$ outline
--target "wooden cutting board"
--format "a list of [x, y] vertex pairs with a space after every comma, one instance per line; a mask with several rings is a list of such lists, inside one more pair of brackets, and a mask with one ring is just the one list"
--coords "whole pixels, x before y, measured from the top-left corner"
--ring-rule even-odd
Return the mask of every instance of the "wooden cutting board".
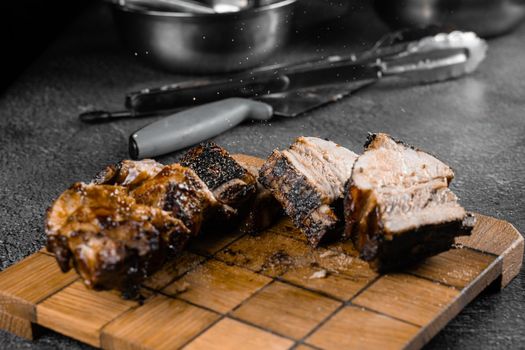
[[[459, 239], [457, 248], [428, 259], [418, 265], [399, 273], [376, 275], [358, 256], [350, 243], [336, 243], [317, 249], [310, 248], [301, 234], [285, 218], [262, 234], [254, 236], [234, 232], [227, 234], [208, 234], [192, 244], [177, 260], [170, 263], [144, 283], [141, 302], [122, 299], [117, 292], [97, 292], [86, 289], [74, 271], [62, 274], [52, 255], [43, 249], [0, 273], [0, 328], [31, 340], [40, 328], [47, 328], [93, 346], [108, 349], [174, 349], [182, 347], [189, 349], [337, 349], [346, 348], [369, 349], [419, 349], [434, 336], [474, 298], [490, 285], [502, 288], [518, 274], [523, 261], [524, 239], [510, 223], [477, 214], [478, 221], [471, 236]], [[257, 158], [239, 156], [244, 162], [257, 163]]]

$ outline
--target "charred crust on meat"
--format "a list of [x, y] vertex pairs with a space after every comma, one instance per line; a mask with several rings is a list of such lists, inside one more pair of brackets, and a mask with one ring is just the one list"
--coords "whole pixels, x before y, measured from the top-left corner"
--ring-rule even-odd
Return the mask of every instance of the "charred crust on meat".
[[54, 253], [55, 257], [60, 268], [63, 273], [68, 272], [72, 267], [71, 260], [72, 256], [71, 252], [68, 247], [67, 242], [67, 238], [64, 236], [57, 236], [53, 235], [47, 239], [46, 248], [48, 251]]
[[155, 177], [144, 182], [130, 193], [139, 203], [151, 206], [157, 206], [170, 213], [174, 217], [181, 220], [190, 231], [192, 235], [197, 235], [200, 230], [205, 217], [213, 207], [219, 205], [207, 187], [198, 177], [192, 169], [177, 164], [173, 164], [163, 168]]
[[456, 236], [469, 235], [475, 223], [475, 217], [459, 205], [457, 198], [448, 187], [454, 175], [452, 169], [431, 155], [418, 149], [396, 140], [385, 134], [371, 134], [364, 153], [355, 162], [352, 176], [346, 186], [345, 209], [345, 228], [343, 236], [351, 239], [359, 252], [362, 259], [368, 261], [373, 268], [381, 272], [392, 271], [411, 264], [423, 258], [440, 253], [451, 248]]
[[[286, 202], [294, 203], [293, 207], [287, 208], [287, 212], [296, 223], [301, 223], [313, 210], [317, 208], [321, 199], [319, 194], [313, 190], [309, 181], [305, 176], [301, 174], [277, 151], [272, 154], [269, 158], [270, 163], [274, 158], [275, 160], [272, 166], [266, 166], [261, 169], [259, 180], [263, 186], [270, 189], [275, 196], [282, 198], [281, 202], [288, 201]], [[286, 191], [281, 191], [277, 192], [274, 188], [277, 186], [286, 186]], [[286, 184], [282, 182], [286, 178]]]
[[[396, 143], [397, 144], [413, 150], [419, 152], [424, 152], [438, 159], [440, 158], [437, 155], [432, 152], [424, 150], [413, 145], [409, 144], [402, 140], [400, 140], [389, 135], [390, 139]], [[367, 139], [364, 145], [365, 150], [369, 148], [374, 141], [378, 135], [386, 135], [383, 133], [374, 133], [368, 132]]]
[[[369, 245], [360, 253], [360, 257], [364, 260], [369, 262], [374, 269], [383, 273], [397, 270], [415, 263], [429, 256], [435, 255], [453, 248], [456, 236], [464, 234], [469, 235], [471, 228], [463, 227], [461, 222], [452, 222], [450, 223], [432, 225], [400, 235], [395, 235], [392, 240], [387, 240], [380, 234], [374, 237], [377, 241]], [[367, 249], [373, 249], [373, 252]]]
[[[256, 195], [245, 204], [238, 227], [241, 232], [256, 235], [273, 224], [283, 213], [282, 209], [279, 203], [270, 191], [265, 188], [259, 181], [256, 181]], [[261, 167], [254, 164], [243, 163], [240, 159], [239, 162], [254, 178], [257, 178]]]
[[367, 149], [374, 140], [377, 134], [369, 132], [368, 131], [367, 138], [364, 144], [364, 148]]
[[222, 204], [223, 208], [218, 210], [216, 214], [223, 213], [228, 213], [221, 220], [221, 215], [217, 215], [210, 221], [213, 225], [227, 229], [233, 229], [238, 223], [241, 217], [245, 215], [248, 211], [249, 203], [253, 202], [257, 189], [256, 177], [249, 172], [241, 165], [224, 149], [212, 142], [208, 142], [199, 145], [189, 150], [183, 157], [181, 161], [181, 165], [191, 168], [208, 187], [212, 192], [216, 200]]
[[[181, 220], [191, 232], [196, 234], [200, 228], [201, 217], [203, 214], [203, 209], [200, 205], [200, 201], [194, 201], [190, 200], [195, 190], [196, 186], [190, 186], [186, 183], [172, 183], [174, 182], [168, 184], [168, 189], [166, 193], [163, 209], [173, 214], [173, 216]], [[195, 218], [199, 215], [199, 219]]]
[[96, 290], [109, 289], [117, 289], [130, 292], [147, 276], [161, 266], [170, 250], [174, 248], [171, 242], [177, 240], [177, 235], [188, 235], [189, 231], [180, 220], [173, 218], [165, 211], [137, 204], [124, 188], [120, 186], [76, 183], [63, 193], [53, 204], [46, 217], [47, 249], [54, 254], [60, 267], [64, 272], [74, 267], [86, 285]]
[[[381, 133], [374, 133], [368, 132], [367, 139], [364, 145], [365, 150], [369, 148], [371, 144], [375, 141], [379, 134], [380, 135], [385, 135]], [[403, 146], [410, 149], [417, 151], [421, 151], [420, 149], [401, 140], [391, 137], [389, 138], [399, 145]]]
[[316, 247], [322, 242], [339, 236], [342, 225], [342, 200], [344, 192], [344, 185], [350, 176], [351, 171], [356, 155], [352, 152], [332, 142], [316, 138], [299, 137], [288, 149], [283, 151], [275, 150], [270, 156], [262, 167], [259, 173], [259, 182], [272, 193], [296, 226], [305, 234], [310, 245]]
[[[136, 297], [142, 280], [160, 268], [164, 261], [182, 251], [189, 241], [203, 230], [204, 225], [212, 226], [216, 235], [219, 224], [225, 230], [240, 222], [243, 214], [259, 209], [258, 205], [269, 202], [264, 200], [254, 201], [257, 188], [256, 177], [234, 160], [225, 150], [214, 144], [208, 143], [194, 148], [186, 155], [184, 163], [192, 167], [175, 164], [165, 166], [153, 160], [124, 160], [108, 167], [97, 175], [89, 184], [76, 183], [60, 195], [47, 211], [46, 220], [47, 250], [54, 253], [60, 268], [64, 271], [74, 268], [87, 286], [95, 290], [118, 289], [127, 297]], [[267, 217], [259, 221], [252, 218], [244, 222], [252, 229], [266, 225], [272, 220]]]
[[121, 162], [120, 162], [116, 164], [110, 165], [105, 169], [101, 171], [97, 174], [95, 176], [92, 180], [93, 183], [98, 184], [115, 184], [115, 179], [117, 176], [120, 170], [121, 166]]
[[212, 190], [229, 181], [235, 179], [242, 179], [247, 175], [247, 171], [234, 160], [224, 149], [212, 142], [207, 142], [193, 148], [186, 153], [181, 160], [179, 164], [193, 169], [197, 174], [206, 184]]

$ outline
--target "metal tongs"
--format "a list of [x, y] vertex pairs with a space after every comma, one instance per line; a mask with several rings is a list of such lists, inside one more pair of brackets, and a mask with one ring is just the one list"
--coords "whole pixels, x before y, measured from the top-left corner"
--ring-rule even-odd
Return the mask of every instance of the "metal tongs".
[[190, 0], [105, 0], [106, 2], [123, 7], [139, 7], [151, 10], [177, 12], [182, 12], [196, 14], [211, 14], [235, 12], [258, 6], [261, 6], [257, 3], [262, 0], [218, 0], [214, 1], [210, 4], [204, 1]]
[[[245, 73], [236, 74], [226, 78], [198, 79], [129, 93], [126, 97], [127, 110], [119, 112], [93, 111], [81, 114], [81, 119], [86, 122], [93, 122], [118, 118], [153, 115], [168, 110], [176, 110], [231, 97], [259, 98], [290, 98], [290, 94], [282, 93], [307, 89], [311, 91], [317, 87], [329, 86], [338, 86], [342, 95], [352, 93], [351, 85], [361, 81], [373, 83], [392, 77], [407, 79], [415, 84], [430, 83], [457, 78], [474, 71], [485, 57], [487, 48], [486, 42], [474, 33], [455, 31], [444, 33], [438, 27], [417, 30], [399, 31], [386, 36], [376, 43], [372, 49], [359, 53], [336, 55], [321, 59], [310, 60], [292, 64], [267, 66]], [[326, 96], [327, 102], [334, 96]]]

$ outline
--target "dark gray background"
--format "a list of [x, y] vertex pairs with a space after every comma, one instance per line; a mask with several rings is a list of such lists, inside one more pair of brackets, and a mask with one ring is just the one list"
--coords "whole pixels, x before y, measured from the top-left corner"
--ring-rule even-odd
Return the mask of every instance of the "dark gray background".
[[[296, 119], [276, 119], [267, 124], [248, 123], [214, 139], [233, 153], [240, 152], [264, 157], [277, 147], [285, 147], [298, 135], [327, 137], [359, 153], [368, 131], [383, 131], [433, 153], [456, 169], [454, 189], [468, 209], [509, 221], [525, 233], [525, 26], [513, 33], [490, 41], [489, 56], [474, 75], [459, 80], [426, 86], [378, 86]], [[78, 122], [77, 114], [88, 108], [98, 107], [121, 109], [125, 92], [180, 80], [180, 77], [150, 68], [122, 48], [114, 31], [109, 14], [102, 8], [94, 6], [65, 32], [0, 98], [0, 265], [3, 269], [37, 250], [44, 244], [43, 219], [45, 209], [57, 195], [75, 181], [86, 180], [106, 165], [127, 157], [127, 138], [130, 133], [151, 120], [127, 120], [108, 124], [88, 125]], [[482, 294], [427, 345], [429, 349], [453, 348], [460, 349], [525, 348], [525, 275], [523, 271], [504, 291]], [[313, 54], [324, 54], [350, 48], [364, 48], [387, 30], [380, 22], [356, 15], [341, 22], [323, 26], [315, 30], [299, 33], [286, 51], [274, 57], [271, 61], [292, 61]], [[33, 343], [0, 331], [1, 348], [70, 349], [85, 349], [89, 347], [49, 331]], [[176, 161], [177, 153], [159, 159], [165, 162]]]

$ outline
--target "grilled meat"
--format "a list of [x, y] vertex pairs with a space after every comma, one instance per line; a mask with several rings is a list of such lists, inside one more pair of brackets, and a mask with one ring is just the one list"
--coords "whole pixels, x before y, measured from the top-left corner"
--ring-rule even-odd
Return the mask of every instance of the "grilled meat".
[[422, 151], [409, 147], [385, 134], [374, 134], [369, 137], [365, 152], [356, 160], [345, 200], [345, 236], [351, 238], [364, 260], [369, 261], [372, 267], [380, 271], [387, 271], [404, 266], [428, 256], [450, 249], [456, 236], [469, 235], [476, 219], [458, 204], [458, 199], [448, 187], [454, 176], [452, 169], [434, 157]]
[[334, 235], [341, 223], [342, 200], [345, 184], [351, 175], [353, 165], [357, 155], [347, 149], [332, 142], [312, 137], [299, 137], [288, 149], [283, 151], [275, 150], [260, 170], [259, 180], [262, 185], [271, 191], [298, 228], [306, 235], [310, 244], [315, 247], [324, 239]]
[[[168, 257], [182, 250], [190, 238], [195, 237], [201, 230], [204, 222], [214, 222], [219, 216], [225, 222], [238, 222], [245, 211], [262, 209], [254, 203], [270, 203], [267, 197], [261, 202], [253, 202], [257, 184], [255, 176], [242, 167], [223, 149], [213, 144], [205, 144], [192, 150], [185, 156], [185, 163], [192, 166], [195, 170], [179, 164], [165, 166], [153, 160], [130, 161], [125, 160], [100, 172], [90, 184], [78, 183], [62, 194], [48, 210], [46, 222], [47, 244], [48, 250], [54, 253], [62, 270], [66, 271], [73, 267], [78, 271], [87, 286], [96, 289], [119, 289], [132, 295], [145, 277], [159, 268]], [[254, 225], [265, 224], [271, 220], [263, 214], [263, 223], [253, 219]], [[202, 176], [203, 180], [197, 175], [196, 170]]]
[[179, 164], [173, 164], [164, 167], [156, 176], [144, 182], [130, 193], [135, 198], [138, 203], [162, 209], [168, 211], [176, 218], [180, 219], [191, 232], [191, 236], [196, 236], [199, 232], [206, 216], [210, 215], [215, 210], [222, 209], [222, 206], [215, 198], [204, 182], [195, 173], [192, 169], [183, 166]]
[[146, 159], [137, 161], [129, 160], [124, 160], [114, 165], [111, 165], [96, 175], [92, 182], [96, 184], [103, 184], [120, 185], [125, 186], [131, 189], [138, 186], [143, 182], [153, 177], [159, 173], [164, 166], [161, 164], [151, 159]]
[[245, 203], [251, 200], [256, 192], [256, 177], [251, 174], [234, 159], [230, 156], [228, 152], [214, 143], [208, 142], [195, 147], [188, 151], [183, 157], [180, 163], [184, 166], [191, 168], [209, 188], [218, 201], [236, 210], [241, 211]]
[[[239, 229], [243, 232], [250, 234], [256, 234], [269, 227], [282, 215], [282, 208], [270, 191], [265, 188], [257, 180], [257, 189], [256, 194], [252, 200], [248, 203], [247, 209], [243, 216], [239, 225]], [[254, 157], [239, 155], [234, 155], [233, 158], [251, 174], [255, 177], [257, 177], [261, 166], [264, 164], [264, 160]]]
[[169, 213], [157, 208], [138, 204], [132, 197], [128, 196], [126, 188], [119, 186], [76, 183], [59, 197], [48, 210], [46, 221], [47, 249], [54, 254], [61, 268], [65, 272], [74, 266], [86, 285], [95, 289], [119, 289], [126, 292], [133, 293], [141, 281], [148, 275], [160, 267], [169, 253], [179, 251], [181, 238], [188, 237], [189, 231], [181, 221], [172, 217]]

